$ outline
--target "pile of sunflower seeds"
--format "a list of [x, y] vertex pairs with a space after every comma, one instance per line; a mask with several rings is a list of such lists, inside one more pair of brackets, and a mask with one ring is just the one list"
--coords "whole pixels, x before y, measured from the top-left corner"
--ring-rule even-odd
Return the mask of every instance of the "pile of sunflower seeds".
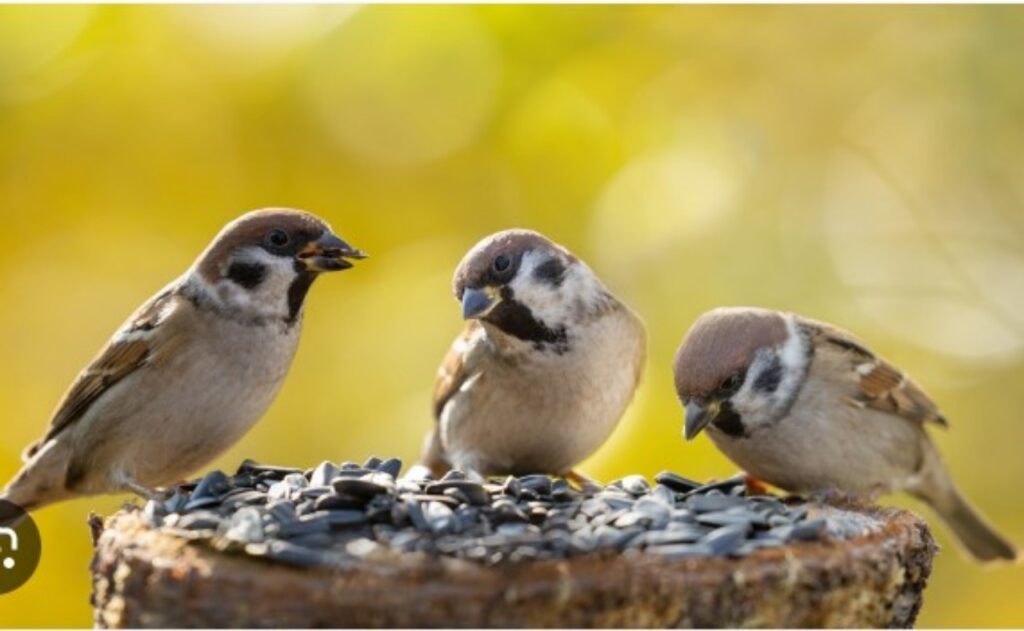
[[579, 491], [561, 479], [538, 474], [477, 482], [454, 470], [439, 480], [401, 478], [402, 461], [372, 457], [361, 465], [347, 461], [339, 466], [327, 461], [310, 470], [244, 462], [232, 477], [216, 470], [200, 480], [177, 487], [166, 500], [149, 500], [141, 513], [150, 526], [228, 552], [242, 553], [303, 567], [318, 566], [350, 567], [368, 558], [416, 554], [471, 560], [490, 565], [606, 552], [643, 553], [674, 559], [697, 557], [739, 557], [760, 549], [842, 535], [825, 517], [809, 517], [807, 505], [789, 505], [772, 496], [748, 495], [741, 479], [702, 484], [667, 471], [656, 476], [653, 488], [643, 476], [629, 476], [599, 489]]

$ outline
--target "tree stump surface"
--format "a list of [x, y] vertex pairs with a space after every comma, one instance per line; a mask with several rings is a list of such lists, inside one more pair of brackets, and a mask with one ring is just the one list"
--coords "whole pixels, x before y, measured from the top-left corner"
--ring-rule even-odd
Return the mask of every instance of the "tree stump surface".
[[567, 558], [490, 565], [462, 559], [408, 554], [373, 554], [346, 568], [298, 568], [260, 558], [226, 553], [154, 527], [137, 507], [127, 507], [104, 522], [94, 519], [95, 555], [92, 566], [96, 626], [107, 628], [140, 627], [882, 627], [911, 627], [921, 606], [923, 592], [937, 548], [924, 522], [912, 513], [892, 508], [847, 505], [830, 508], [868, 524], [865, 534], [844, 539], [789, 543], [783, 547], [760, 549], [739, 558], [666, 558], [634, 550], [625, 553], [604, 551]]

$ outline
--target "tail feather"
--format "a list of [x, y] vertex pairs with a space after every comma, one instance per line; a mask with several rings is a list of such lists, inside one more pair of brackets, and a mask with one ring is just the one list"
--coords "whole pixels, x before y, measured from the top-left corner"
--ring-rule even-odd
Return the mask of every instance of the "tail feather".
[[30, 511], [35, 506], [24, 506], [12, 500], [9, 494], [5, 492], [0, 495], [0, 527], [11, 528], [17, 528], [26, 513]]
[[928, 503], [938, 514], [951, 530], [964, 549], [974, 558], [983, 563], [999, 561], [1015, 561], [1019, 559], [1019, 551], [1009, 540], [999, 533], [991, 523], [963, 496], [943, 469], [932, 469], [939, 474], [931, 476], [928, 484], [915, 489], [908, 489], [916, 496]]
[[0, 495], [0, 499], [13, 504], [27, 512], [35, 510], [47, 505], [74, 495], [65, 488], [66, 466], [67, 459], [63, 451], [51, 442], [35, 452]]
[[24, 483], [24, 470], [22, 470], [8, 486], [0, 494], [0, 525], [18, 513], [16, 511], [11, 512], [11, 505], [15, 506], [23, 511], [28, 512], [37, 508], [38, 502], [32, 498], [28, 492]]
[[967, 553], [978, 561], [983, 563], [1003, 561], [1013, 562], [1020, 560], [1020, 554], [1015, 545], [997, 531], [993, 525], [963, 496], [947, 472], [936, 449], [928, 442], [926, 446], [921, 473], [907, 490], [930, 505], [948, 526]]
[[998, 532], [990, 522], [958, 492], [954, 489], [952, 494], [943, 505], [934, 506], [940, 515], [953, 531], [957, 538], [970, 554], [981, 562], [1008, 561], [1015, 561], [1019, 559], [1020, 552], [1011, 542]]

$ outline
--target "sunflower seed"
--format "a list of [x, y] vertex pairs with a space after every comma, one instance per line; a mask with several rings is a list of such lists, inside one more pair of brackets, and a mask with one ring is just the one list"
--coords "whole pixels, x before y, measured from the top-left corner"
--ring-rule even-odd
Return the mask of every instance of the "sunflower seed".
[[621, 485], [624, 490], [635, 496], [646, 494], [650, 488], [648, 482], [643, 476], [637, 475], [631, 475], [621, 479]]
[[307, 548], [284, 541], [272, 541], [263, 548], [256, 548], [262, 544], [250, 544], [245, 550], [261, 550], [262, 554], [257, 556], [264, 556], [277, 561], [301, 567], [315, 567], [325, 564], [325, 559], [320, 551]]
[[706, 535], [700, 543], [710, 548], [715, 555], [722, 556], [732, 554], [744, 541], [749, 528], [745, 525], [735, 524], [721, 527]]
[[731, 509], [724, 511], [719, 511], [702, 513], [697, 515], [696, 520], [699, 523], [712, 526], [741, 525], [746, 526], [751, 526], [754, 516], [747, 512], [735, 512]]
[[402, 468], [403, 464], [402, 460], [395, 458], [390, 458], [383, 461], [378, 467], [378, 471], [385, 473], [394, 478], [398, 478]]
[[728, 496], [720, 494], [693, 495], [689, 496], [686, 501], [686, 507], [697, 513], [705, 513], [722, 511], [745, 504], [743, 498]]
[[263, 517], [261, 511], [253, 507], [246, 507], [240, 509], [231, 516], [225, 534], [226, 539], [243, 543], [260, 543], [264, 541], [265, 535], [263, 527]]
[[491, 497], [484, 488], [482, 484], [472, 481], [466, 480], [449, 480], [432, 483], [426, 487], [425, 492], [429, 494], [448, 494], [449, 491], [454, 491], [459, 494], [453, 497], [462, 496], [459, 498], [462, 503], [469, 503], [479, 505], [486, 505], [490, 503]]
[[827, 524], [826, 520], [822, 518], [804, 521], [793, 526], [789, 539], [801, 541], [814, 541], [823, 538], [826, 532]]
[[153, 527], [158, 527], [163, 524], [164, 506], [156, 500], [151, 499], [145, 504], [143, 511], [143, 518]]
[[633, 511], [645, 515], [648, 519], [648, 524], [650, 528], [659, 530], [664, 528], [670, 520], [671, 515], [670, 510], [665, 504], [650, 497], [643, 497], [638, 500], [633, 507]]
[[678, 493], [686, 493], [694, 490], [700, 487], [700, 483], [667, 471], [663, 471], [654, 477], [656, 482], [665, 486]]
[[833, 527], [824, 518], [808, 519], [807, 504], [787, 504], [772, 496], [746, 497], [744, 480], [738, 477], [703, 485], [668, 471], [657, 474], [653, 488], [641, 475], [628, 476], [599, 489], [574, 490], [565, 479], [536, 474], [483, 481], [460, 471], [450, 471], [440, 480], [414, 481], [396, 478], [402, 467], [401, 460], [371, 457], [364, 464], [323, 462], [308, 470], [244, 462], [233, 477], [214, 470], [199, 480], [176, 487], [167, 500], [147, 502], [141, 513], [147, 524], [183, 538], [209, 542], [216, 550], [241, 551], [297, 566], [331, 565], [342, 567], [385, 550], [455, 557], [485, 564], [524, 562], [616, 550], [626, 554], [652, 554], [672, 560], [702, 556], [740, 556], [791, 542], [851, 536], [859, 532], [855, 526]]
[[690, 526], [682, 528], [678, 528], [670, 530], [649, 531], [638, 537], [637, 542], [649, 546], [660, 546], [681, 543], [691, 543], [696, 542], [708, 534], [708, 530], [698, 526]]
[[183, 507], [183, 512], [190, 512], [219, 505], [221, 502], [217, 497], [207, 496], [203, 496], [194, 499], [190, 499]]
[[303, 536], [318, 533], [325, 533], [330, 530], [331, 525], [328, 518], [329, 512], [322, 512], [304, 516], [293, 521], [281, 523], [276, 536], [283, 538], [287, 538]]
[[289, 474], [298, 473], [302, 473], [302, 469], [291, 467], [283, 467], [268, 465], [262, 465], [251, 460], [245, 460], [238, 468], [236, 475], [250, 474], [251, 475], [264, 475], [275, 476], [280, 479]]
[[325, 511], [327, 524], [332, 527], [339, 527], [361, 525], [367, 523], [367, 516], [362, 510], [340, 509], [338, 510], [331, 510]]
[[325, 487], [330, 485], [331, 481], [335, 478], [339, 471], [337, 467], [332, 463], [328, 461], [324, 461], [314, 469], [309, 479], [309, 483], [311, 487]]
[[551, 491], [552, 487], [551, 479], [547, 475], [532, 474], [519, 478], [519, 483], [522, 488], [532, 491], [539, 496], [549, 495]]
[[218, 528], [222, 522], [220, 516], [216, 513], [209, 511], [199, 511], [182, 516], [177, 523], [177, 527], [187, 530], [214, 530]]
[[200, 497], [219, 497], [231, 489], [231, 479], [225, 474], [219, 470], [215, 470], [206, 475], [198, 484], [192, 494], [193, 500]]
[[332, 484], [335, 492], [341, 495], [345, 495], [369, 499], [379, 494], [388, 493], [393, 485], [380, 484], [376, 479], [358, 478], [336, 478]]

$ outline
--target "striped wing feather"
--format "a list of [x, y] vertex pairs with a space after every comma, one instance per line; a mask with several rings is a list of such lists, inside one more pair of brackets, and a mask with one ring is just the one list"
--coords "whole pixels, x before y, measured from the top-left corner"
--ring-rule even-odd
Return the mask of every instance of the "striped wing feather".
[[934, 422], [944, 426], [948, 424], [936, 405], [915, 382], [893, 365], [876, 355], [851, 334], [826, 324], [811, 321], [808, 326], [821, 343], [825, 343], [847, 354], [851, 361], [851, 367], [859, 376], [857, 391], [852, 398], [852, 404], [890, 413], [917, 422]]
[[169, 289], [154, 297], [135, 313], [86, 369], [81, 372], [65, 394], [53, 416], [50, 427], [44, 437], [26, 449], [22, 458], [27, 461], [38, 452], [40, 448], [84, 416], [99, 399], [115, 385], [151, 360], [156, 330], [166, 316], [166, 307], [174, 299], [175, 293]]

